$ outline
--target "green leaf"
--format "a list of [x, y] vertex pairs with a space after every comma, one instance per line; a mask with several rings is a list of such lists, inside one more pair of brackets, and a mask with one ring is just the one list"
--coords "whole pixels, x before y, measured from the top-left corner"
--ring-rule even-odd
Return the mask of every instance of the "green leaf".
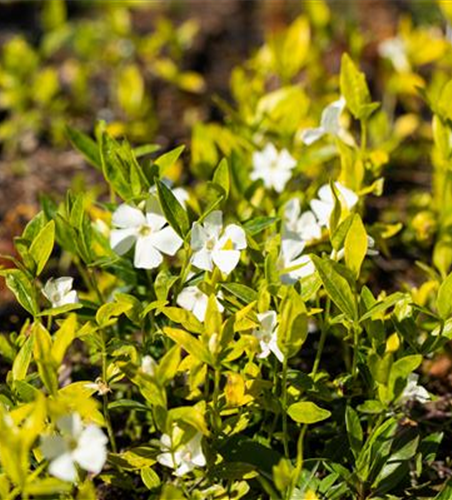
[[193, 313], [187, 310], [176, 307], [163, 307], [160, 311], [172, 321], [176, 323], [180, 324], [186, 329], [191, 332], [196, 333], [200, 333], [204, 330], [203, 325], [194, 315]]
[[282, 303], [281, 310], [280, 321], [278, 331], [278, 345], [285, 356], [289, 359], [297, 354], [301, 348], [307, 337], [308, 331], [308, 320], [306, 307], [300, 296], [293, 287], [290, 287]]
[[48, 392], [53, 395], [58, 391], [58, 382], [56, 370], [57, 365], [51, 355], [52, 343], [52, 339], [49, 332], [39, 323], [34, 323], [32, 330], [32, 334], [34, 338], [33, 349], [34, 358], [38, 368], [38, 373]]
[[12, 370], [12, 376], [14, 381], [23, 380], [26, 378], [27, 373], [30, 363], [32, 355], [33, 349], [33, 337], [30, 336], [25, 342], [22, 346], [15, 358], [13, 363]]
[[348, 319], [353, 320], [357, 319], [357, 309], [354, 297], [348, 282], [347, 280], [338, 273], [333, 266], [332, 262], [328, 259], [324, 259], [312, 254], [311, 258], [322, 281], [324, 287], [327, 293], [338, 308], [346, 315]]
[[211, 354], [203, 343], [195, 337], [183, 330], [167, 327], [163, 329], [165, 334], [189, 353], [197, 359], [203, 362], [212, 366], [213, 364], [213, 359]]
[[345, 415], [345, 419], [348, 437], [351, 449], [355, 458], [359, 455], [362, 446], [363, 438], [363, 431], [361, 426], [359, 417], [355, 410], [351, 407], [347, 405]]
[[436, 306], [439, 314], [441, 318], [445, 319], [449, 318], [452, 314], [452, 274], [451, 272], [441, 284], [438, 293], [436, 302]]
[[352, 272], [355, 278], [358, 279], [360, 272], [361, 266], [364, 260], [367, 250], [368, 245], [367, 238], [367, 234], [363, 223], [359, 215], [355, 214], [349, 230], [345, 239], [345, 262], [347, 266]]
[[113, 318], [118, 317], [133, 308], [133, 304], [129, 302], [108, 302], [110, 303], [103, 304], [98, 310], [96, 314], [96, 320], [99, 325], [104, 326], [111, 324]]
[[184, 150], [186, 146], [182, 145], [162, 155], [156, 159], [154, 163], [159, 166], [160, 177], [164, 177], [166, 171], [175, 164]]
[[224, 200], [228, 199], [230, 187], [230, 179], [229, 168], [227, 160], [224, 157], [221, 161], [215, 171], [213, 177], [212, 182], [218, 186], [223, 190], [224, 194]]
[[187, 213], [168, 187], [161, 181], [157, 180], [156, 182], [159, 200], [163, 211], [167, 220], [176, 233], [184, 239], [190, 229], [190, 225]]
[[280, 219], [276, 217], [270, 217], [260, 216], [262, 217], [257, 217], [250, 220], [243, 224], [243, 228], [244, 228], [246, 232], [252, 236], [254, 236], [258, 234], [274, 224]]
[[221, 286], [222, 288], [233, 295], [246, 304], [249, 304], [257, 300], [257, 292], [251, 288], [247, 286], [240, 283], [222, 283]]
[[370, 104], [370, 95], [364, 74], [360, 72], [348, 54], [344, 54], [342, 57], [340, 79], [340, 85], [341, 93], [345, 98], [348, 108], [357, 120], [365, 119], [368, 111], [365, 107], [366, 105]]
[[145, 485], [149, 490], [153, 490], [159, 487], [161, 482], [159, 477], [155, 471], [152, 468], [148, 467], [150, 468], [141, 469], [140, 474], [142, 480]]
[[21, 306], [28, 311], [31, 315], [35, 316], [39, 313], [36, 297], [35, 290], [32, 283], [28, 278], [25, 273], [17, 269], [8, 269], [0, 271], [0, 275], [5, 276], [6, 284], [7, 286], [14, 294]]
[[293, 404], [289, 406], [288, 411], [288, 415], [295, 421], [299, 423], [306, 424], [313, 424], [324, 420], [330, 417], [331, 413], [327, 410], [321, 408], [312, 402], [299, 402]]
[[53, 220], [50, 220], [41, 230], [35, 238], [30, 247], [29, 252], [36, 265], [36, 270], [35, 275], [39, 276], [43, 270], [53, 250], [55, 237], [55, 224]]
[[67, 126], [66, 131], [67, 136], [72, 144], [82, 155], [86, 160], [89, 163], [97, 169], [102, 171], [102, 162], [98, 144], [92, 139], [89, 136], [78, 130]]

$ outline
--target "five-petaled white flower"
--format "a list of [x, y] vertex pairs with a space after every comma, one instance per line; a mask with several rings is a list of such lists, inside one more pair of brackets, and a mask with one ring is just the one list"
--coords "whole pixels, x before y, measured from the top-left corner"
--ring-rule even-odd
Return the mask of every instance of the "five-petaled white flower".
[[119, 206], [112, 216], [112, 223], [116, 228], [111, 231], [110, 240], [111, 247], [118, 255], [123, 255], [129, 251], [135, 243], [134, 267], [138, 268], [151, 269], [159, 266], [163, 260], [162, 254], [174, 256], [184, 242], [172, 228], [168, 225], [156, 196], [151, 195], [146, 204], [146, 213], [135, 207], [125, 204]]
[[404, 405], [412, 401], [416, 401], [420, 403], [420, 404], [424, 404], [431, 400], [431, 397], [427, 390], [422, 386], [418, 384], [419, 375], [413, 373], [408, 376], [407, 383], [402, 393], [399, 397], [397, 401], [400, 405]]
[[41, 442], [41, 449], [45, 457], [50, 461], [49, 468], [49, 473], [54, 476], [62, 480], [74, 482], [77, 480], [77, 472], [76, 465], [89, 472], [96, 474], [100, 473], [105, 463], [107, 456], [107, 452], [106, 445], [108, 441], [105, 435], [98, 426], [91, 424], [84, 426], [79, 414], [75, 413], [60, 418], [57, 422], [57, 427], [61, 431], [61, 435], [53, 435], [43, 436]]
[[301, 207], [300, 202], [297, 198], [293, 198], [287, 202], [284, 208], [283, 233], [287, 239], [292, 235], [307, 242], [314, 240], [320, 239], [322, 235], [322, 227], [318, 222], [314, 213], [309, 210], [301, 214]]
[[275, 355], [280, 362], [284, 362], [284, 356], [277, 343], [277, 316], [276, 312], [272, 310], [257, 314], [260, 325], [259, 327], [253, 331], [253, 335], [258, 339], [261, 351], [258, 357], [261, 358], [267, 358], [271, 352]]
[[[330, 217], [333, 211], [335, 202], [333, 193], [330, 184], [325, 184], [318, 190], [318, 199], [313, 199], [310, 204], [312, 210], [316, 216], [320, 225], [328, 227], [329, 225]], [[338, 191], [340, 198], [344, 203], [346, 208], [350, 210], [355, 206], [359, 198], [353, 191], [347, 188], [337, 181], [334, 184]]]
[[182, 476], [190, 472], [196, 467], [205, 467], [206, 461], [202, 448], [202, 435], [199, 431], [187, 441], [184, 440], [185, 434], [183, 430], [177, 426], [173, 426], [171, 435], [163, 434], [160, 439], [160, 446], [161, 452], [157, 457], [157, 461], [161, 464], [175, 470], [174, 473], [177, 476]]
[[193, 250], [192, 264], [202, 270], [212, 271], [215, 264], [223, 273], [229, 274], [237, 265], [240, 259], [241, 251], [247, 247], [245, 231], [236, 224], [230, 224], [223, 229], [222, 215], [222, 211], [212, 211], [205, 219], [202, 223], [194, 223], [192, 228], [191, 241], [191, 246]]
[[335, 136], [339, 136], [342, 130], [340, 123], [340, 117], [345, 107], [346, 102], [344, 98], [342, 97], [328, 105], [323, 111], [321, 117], [320, 126], [316, 128], [311, 128], [304, 130], [301, 136], [301, 140], [307, 145], [311, 145], [325, 135], [329, 134]]
[[266, 188], [274, 188], [276, 192], [281, 193], [292, 176], [292, 171], [295, 167], [297, 163], [295, 159], [290, 154], [285, 148], [278, 152], [274, 145], [270, 143], [261, 151], [254, 152], [253, 157], [253, 170], [251, 174], [252, 181], [262, 179]]
[[46, 283], [42, 290], [43, 295], [51, 302], [53, 307], [60, 307], [65, 305], [77, 303], [78, 301], [78, 296], [76, 291], [72, 289], [73, 281], [73, 277], [61, 277], [56, 279], [50, 278]]
[[379, 55], [391, 61], [392, 64], [397, 71], [402, 73], [410, 71], [410, 64], [408, 60], [406, 49], [406, 45], [403, 39], [399, 37], [393, 37], [385, 40], [379, 44], [378, 49]]
[[[179, 306], [193, 313], [196, 318], [200, 321], [203, 322], [205, 318], [209, 297], [196, 286], [189, 286], [184, 288], [178, 296], [176, 301]], [[216, 299], [217, 307], [220, 312], [224, 312], [224, 306]], [[221, 292], [217, 295], [221, 296]]]
[[281, 274], [281, 281], [286, 284], [293, 284], [303, 278], [310, 276], [315, 272], [315, 267], [312, 261], [308, 255], [302, 255], [305, 247], [305, 241], [300, 239], [288, 238], [283, 237], [281, 244], [281, 248], [277, 264]]

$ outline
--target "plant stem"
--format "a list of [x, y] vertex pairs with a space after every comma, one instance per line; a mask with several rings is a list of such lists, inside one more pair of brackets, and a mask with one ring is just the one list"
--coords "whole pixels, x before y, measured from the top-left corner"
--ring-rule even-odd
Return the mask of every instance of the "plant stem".
[[221, 371], [217, 366], [214, 370], [214, 389], [213, 393], [212, 400], [214, 415], [214, 428], [218, 434], [221, 429], [221, 420], [219, 408], [219, 403], [220, 387]]
[[295, 468], [293, 472], [292, 479], [287, 496], [287, 499], [289, 500], [292, 498], [292, 494], [297, 484], [302, 470], [303, 462], [303, 456], [304, 438], [308, 428], [307, 424], [304, 424], [301, 429], [298, 439], [297, 444], [297, 451], [296, 464]]
[[361, 120], [361, 150], [364, 154], [367, 148], [367, 124], [366, 120]]
[[358, 354], [359, 340], [359, 330], [357, 326], [353, 324], [353, 357], [352, 366], [351, 373], [352, 371], [352, 376], [355, 377], [357, 373]]
[[[102, 397], [103, 397], [103, 412], [108, 435], [112, 450], [115, 453], [117, 453], [117, 448], [115, 438], [108, 409], [108, 396], [105, 392]], [[102, 378], [103, 382], [107, 385], [107, 355], [106, 344], [105, 331], [101, 329], [102, 349]]]
[[284, 357], [283, 366], [282, 379], [282, 383], [281, 398], [283, 411], [282, 416], [283, 443], [285, 456], [289, 458], [288, 433], [288, 428], [287, 405], [287, 380], [288, 362], [287, 357]]
[[312, 376], [315, 377], [319, 367], [326, 339], [328, 328], [329, 316], [331, 305], [331, 300], [329, 295], [326, 300], [325, 313], [324, 317], [322, 321], [321, 330], [321, 334], [319, 344], [316, 355], [312, 371]]

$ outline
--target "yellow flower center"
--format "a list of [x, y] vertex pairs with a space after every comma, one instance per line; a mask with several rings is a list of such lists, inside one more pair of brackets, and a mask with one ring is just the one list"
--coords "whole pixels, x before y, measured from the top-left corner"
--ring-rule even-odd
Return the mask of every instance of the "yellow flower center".
[[143, 225], [139, 228], [139, 232], [138, 230], [140, 236], [148, 236], [152, 231], [152, 229], [147, 225]]

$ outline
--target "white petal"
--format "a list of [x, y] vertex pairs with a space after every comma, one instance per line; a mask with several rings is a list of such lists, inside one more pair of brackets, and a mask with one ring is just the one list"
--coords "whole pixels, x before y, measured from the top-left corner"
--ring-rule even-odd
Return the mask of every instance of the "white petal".
[[319, 140], [325, 133], [325, 131], [320, 127], [316, 128], [309, 128], [303, 131], [301, 138], [302, 142], [308, 146]]
[[200, 269], [211, 271], [213, 270], [212, 257], [211, 252], [203, 248], [193, 254], [192, 259], [192, 264]]
[[50, 460], [62, 455], [69, 451], [69, 447], [68, 444], [64, 438], [58, 435], [50, 435], [42, 437], [40, 447], [46, 459]]
[[297, 163], [296, 161], [288, 151], [288, 150], [284, 149], [280, 151], [278, 159], [278, 170], [291, 170], [295, 167]]
[[344, 109], [345, 105], [345, 100], [342, 96], [339, 100], [335, 101], [329, 105], [325, 108], [322, 114], [321, 121], [321, 128], [327, 133], [333, 134], [333, 135], [337, 134], [340, 128], [340, 121], [339, 123], [340, 116]]
[[271, 341], [269, 342], [268, 346], [270, 350], [277, 358], [281, 363], [284, 361], [284, 356], [279, 347], [277, 343], [277, 336], [275, 333], [272, 337]]
[[302, 239], [309, 241], [316, 239], [320, 239], [322, 234], [322, 228], [317, 219], [312, 211], [307, 211], [302, 214], [297, 224], [297, 228]]
[[172, 190], [173, 194], [182, 206], [185, 207], [187, 202], [189, 198], [189, 193], [183, 188], [179, 187]]
[[56, 286], [57, 291], [61, 294], [65, 294], [71, 291], [73, 285], [73, 281], [74, 281], [72, 277], [60, 277], [54, 281], [54, 285]]
[[162, 453], [156, 456], [157, 460], [160, 464], [170, 468], [176, 468], [177, 465], [174, 463], [173, 456], [171, 453], [167, 452], [166, 453]]
[[223, 225], [222, 221], [223, 217], [222, 212], [217, 210], [210, 213], [203, 221], [203, 225], [208, 237], [218, 239], [222, 231], [222, 227]]
[[134, 228], [130, 228], [126, 229], [120, 229], [112, 230], [110, 234], [110, 245], [113, 251], [119, 255], [123, 255], [129, 251], [132, 247], [136, 240], [137, 236], [137, 230]]
[[277, 193], [280, 193], [284, 191], [286, 185], [290, 179], [291, 179], [292, 175], [291, 171], [287, 170], [284, 170], [280, 171], [273, 171], [271, 178], [271, 182], [273, 187]]
[[78, 302], [78, 296], [76, 291], [72, 290], [64, 295], [59, 303], [60, 306], [70, 304], [74, 304]]
[[316, 216], [320, 225], [323, 226], [328, 226], [330, 217], [334, 207], [333, 203], [322, 201], [317, 199], [313, 199], [310, 203], [310, 207]]
[[215, 250], [212, 254], [212, 259], [216, 266], [224, 273], [228, 274], [234, 270], [238, 263], [240, 259], [240, 251], [236, 250]]
[[355, 206], [359, 199], [356, 193], [355, 193], [338, 182], [336, 182], [335, 185], [343, 197], [348, 208], [351, 209]]
[[75, 482], [77, 478], [77, 473], [71, 453], [68, 452], [51, 461], [48, 469], [50, 474], [59, 479], [72, 482]]
[[138, 227], [146, 223], [145, 217], [141, 210], [126, 204], [121, 204], [112, 215], [112, 224], [117, 227], [124, 229], [127, 228]]
[[64, 416], [58, 419], [57, 424], [58, 427], [63, 433], [77, 438], [83, 430], [83, 426], [81, 418], [78, 413], [72, 413], [72, 414]]
[[246, 235], [244, 230], [239, 226], [235, 224], [229, 224], [225, 229], [221, 239], [225, 241], [229, 240], [234, 244], [234, 249], [241, 250], [247, 247]]
[[97, 474], [101, 471], [106, 461], [107, 455], [106, 445], [108, 441], [102, 430], [95, 425], [88, 425], [79, 438], [77, 447], [73, 452], [73, 458], [83, 469], [92, 473]]
[[284, 211], [283, 209], [284, 217], [285, 221], [291, 230], [293, 230], [293, 226], [296, 222], [300, 215], [301, 208], [300, 204], [300, 200], [297, 198], [291, 198], [284, 206]]
[[176, 233], [172, 227], [168, 226], [155, 233], [151, 233], [151, 235], [154, 247], [164, 254], [172, 256], [176, 254], [176, 253], [182, 245], [183, 241], [181, 237]]
[[148, 236], [140, 237], [137, 241], [134, 258], [134, 268], [152, 269], [159, 266], [163, 260], [163, 258], [161, 254], [158, 250], [154, 248], [153, 240], [153, 236], [152, 234]]
[[157, 196], [151, 194], [146, 202], [146, 221], [153, 231], [157, 231], [161, 229], [167, 222], [162, 210]]
[[286, 238], [281, 241], [281, 251], [283, 258], [285, 262], [294, 260], [296, 258], [302, 253], [305, 247], [305, 242], [299, 239]]
[[199, 294], [202, 293], [196, 286], [190, 286], [185, 288], [184, 288], [178, 296], [176, 302], [179, 306], [189, 311], [192, 311], [198, 299]]
[[175, 475], [179, 477], [180, 477], [190, 472], [194, 469], [194, 465], [190, 462], [186, 461], [182, 461], [178, 468], [175, 471]]
[[207, 296], [203, 294], [195, 303], [193, 309], [192, 308], [193, 313], [198, 320], [202, 322], [204, 321], [206, 313], [208, 302], [208, 298]]
[[258, 318], [258, 319], [261, 324], [261, 329], [266, 332], [270, 332], [271, 333], [275, 329], [277, 321], [277, 315], [275, 311], [267, 311], [265, 312], [257, 314]]
[[261, 352], [259, 353], [258, 358], [263, 359], [267, 358], [270, 354], [271, 351], [270, 350], [269, 346], [266, 342], [262, 341], [260, 343], [260, 348]]
[[191, 248], [195, 251], [201, 250], [203, 248], [209, 237], [206, 231], [202, 225], [198, 223], [194, 223], [192, 226], [191, 237]]

